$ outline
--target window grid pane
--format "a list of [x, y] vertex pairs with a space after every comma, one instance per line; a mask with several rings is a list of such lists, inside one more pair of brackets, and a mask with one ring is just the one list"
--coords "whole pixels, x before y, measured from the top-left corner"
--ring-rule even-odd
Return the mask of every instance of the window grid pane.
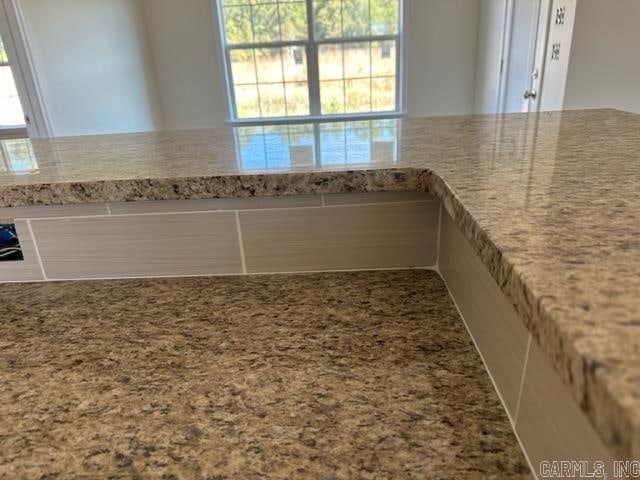
[[[235, 117], [239, 119], [319, 115], [342, 115], [397, 111], [397, 87], [399, 32], [399, 0], [218, 0], [221, 4], [226, 48], [228, 52], [229, 73], [231, 77]], [[314, 82], [319, 88], [311, 100], [308, 73], [314, 71]], [[307, 10], [308, 8], [315, 29], [309, 28]], [[308, 48], [319, 53], [307, 59]], [[307, 38], [312, 30], [316, 39]], [[311, 104], [316, 105], [312, 113]]]
[[230, 58], [237, 114], [238, 118], [284, 117], [293, 115], [298, 116], [308, 116], [310, 112], [306, 65], [306, 53], [300, 46], [291, 47], [239, 48], [231, 50]]
[[306, 0], [273, 0], [266, 2], [248, 1], [244, 3], [233, 2], [229, 3], [223, 2], [222, 12], [224, 19], [224, 31], [226, 44], [230, 46], [237, 45], [246, 45], [258, 43], [266, 43], [307, 40], [308, 34], [306, 7]]
[[348, 42], [336, 44], [320, 44], [319, 49], [319, 67], [321, 115], [383, 112], [396, 110], [396, 41], [371, 41], [369, 42]]
[[351, 37], [365, 37], [383, 35], [395, 35], [399, 33], [398, 15], [399, 0], [312, 0], [316, 40], [331, 39], [347, 39]]
[[278, 41], [280, 38], [280, 24], [277, 4], [264, 4], [260, 5], [251, 5], [252, 14], [251, 18], [255, 43], [262, 43]]

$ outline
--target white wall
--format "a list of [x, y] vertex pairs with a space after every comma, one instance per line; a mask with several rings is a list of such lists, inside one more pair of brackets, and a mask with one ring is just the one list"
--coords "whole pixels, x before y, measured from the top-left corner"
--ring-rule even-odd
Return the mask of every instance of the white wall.
[[[217, 31], [214, 27], [212, 0], [22, 0], [27, 24], [55, 134], [63, 135], [153, 130], [221, 127], [226, 123], [226, 98]], [[473, 112], [478, 23], [481, 0], [406, 0], [407, 34], [406, 102], [409, 116], [464, 114]]]
[[640, 0], [578, 0], [564, 104], [566, 109], [609, 107], [640, 113]]
[[[217, 33], [213, 27], [213, 14], [211, 0], [143, 0], [166, 128], [174, 129], [217, 127], [225, 124], [226, 114], [224, 83]], [[463, 114], [473, 112], [477, 29], [481, 0], [406, 0], [408, 37], [407, 66], [407, 111], [412, 116]]]
[[219, 53], [219, 37], [214, 27], [214, 20], [211, 0], [142, 0], [162, 106], [164, 113], [164, 121], [166, 129], [210, 128], [224, 126], [226, 119], [226, 102], [222, 64]]
[[57, 136], [154, 130], [161, 127], [161, 116], [151, 68], [142, 11], [138, 0], [21, 0], [30, 42], [51, 121], [53, 132]]
[[476, 44], [480, 11], [480, 0], [406, 0], [407, 20], [407, 111], [412, 116], [423, 116], [473, 113], [474, 105], [475, 77], [477, 48]]

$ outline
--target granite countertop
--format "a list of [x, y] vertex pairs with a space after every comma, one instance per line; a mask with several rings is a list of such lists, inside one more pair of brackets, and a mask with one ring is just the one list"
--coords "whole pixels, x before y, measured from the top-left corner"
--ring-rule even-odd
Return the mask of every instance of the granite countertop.
[[397, 121], [322, 124], [318, 126], [245, 127], [232, 129], [66, 138], [34, 141], [11, 147], [18, 152], [0, 175], [0, 206], [134, 200], [395, 190], [423, 190], [437, 195], [492, 274], [607, 445], [619, 456], [640, 458], [640, 116], [612, 109], [554, 113], [420, 118]]
[[528, 479], [532, 476], [489, 378], [441, 279], [432, 271], [376, 272], [73, 282], [2, 285], [0, 300], [5, 310], [0, 343], [0, 422], [0, 478], [25, 478], [292, 479]]

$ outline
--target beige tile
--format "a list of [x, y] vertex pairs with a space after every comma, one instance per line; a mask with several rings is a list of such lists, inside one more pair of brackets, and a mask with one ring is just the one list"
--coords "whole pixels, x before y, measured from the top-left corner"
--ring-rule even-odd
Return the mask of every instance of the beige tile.
[[275, 210], [240, 213], [247, 268], [249, 272], [276, 272], [395, 267], [430, 266], [435, 262], [439, 205], [435, 202], [420, 202], [419, 203], [336, 207], [317, 209]]
[[447, 213], [443, 209], [441, 228], [439, 267], [442, 275], [484, 359], [502, 397], [510, 417], [514, 418], [523, 369], [527, 343], [529, 334], [513, 307], [505, 297], [472, 248]]
[[532, 341], [530, 348], [522, 394], [516, 425], [516, 430], [523, 444], [534, 470], [539, 470], [541, 461], [568, 460], [606, 461], [608, 465], [612, 457], [591, 425], [588, 419], [582, 412], [536, 343]]
[[354, 204], [377, 203], [416, 201], [439, 201], [429, 193], [410, 191], [404, 192], [382, 192], [360, 193], [328, 194], [325, 195], [325, 205], [345, 205]]
[[315, 161], [314, 154], [314, 150], [313, 146], [309, 145], [302, 145], [300, 146], [290, 146], [289, 149], [291, 160], [291, 166], [294, 167], [310, 166], [314, 165]]
[[15, 221], [16, 229], [20, 243], [23, 252], [24, 260], [20, 261], [8, 261], [0, 262], [0, 282], [29, 281], [40, 280], [44, 279], [42, 273], [32, 239], [29, 230], [27, 222], [20, 220]]
[[109, 203], [110, 212], [115, 215], [120, 214], [161, 213], [218, 210], [258, 209], [321, 206], [321, 195], [295, 195], [293, 196], [249, 197], [237, 198], [227, 198], [184, 200], [166, 200], [154, 201], [120, 202]]
[[89, 219], [41, 220], [32, 220], [32, 227], [43, 261], [46, 275], [51, 279], [92, 278], [142, 276], [159, 276], [242, 273], [241, 263], [235, 216], [233, 212], [213, 212], [209, 213], [156, 215], [123, 217], [114, 216]]
[[89, 203], [91, 204], [47, 205], [22, 207], [0, 208], [0, 218], [27, 218], [81, 216], [102, 215], [107, 214], [106, 204], [102, 203]]

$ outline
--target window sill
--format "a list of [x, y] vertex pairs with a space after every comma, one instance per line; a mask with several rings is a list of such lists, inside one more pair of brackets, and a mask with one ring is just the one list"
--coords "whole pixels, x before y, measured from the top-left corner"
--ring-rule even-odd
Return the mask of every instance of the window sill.
[[27, 127], [0, 127], [0, 139], [4, 140], [5, 139], [9, 139], [24, 138], [28, 137]]

